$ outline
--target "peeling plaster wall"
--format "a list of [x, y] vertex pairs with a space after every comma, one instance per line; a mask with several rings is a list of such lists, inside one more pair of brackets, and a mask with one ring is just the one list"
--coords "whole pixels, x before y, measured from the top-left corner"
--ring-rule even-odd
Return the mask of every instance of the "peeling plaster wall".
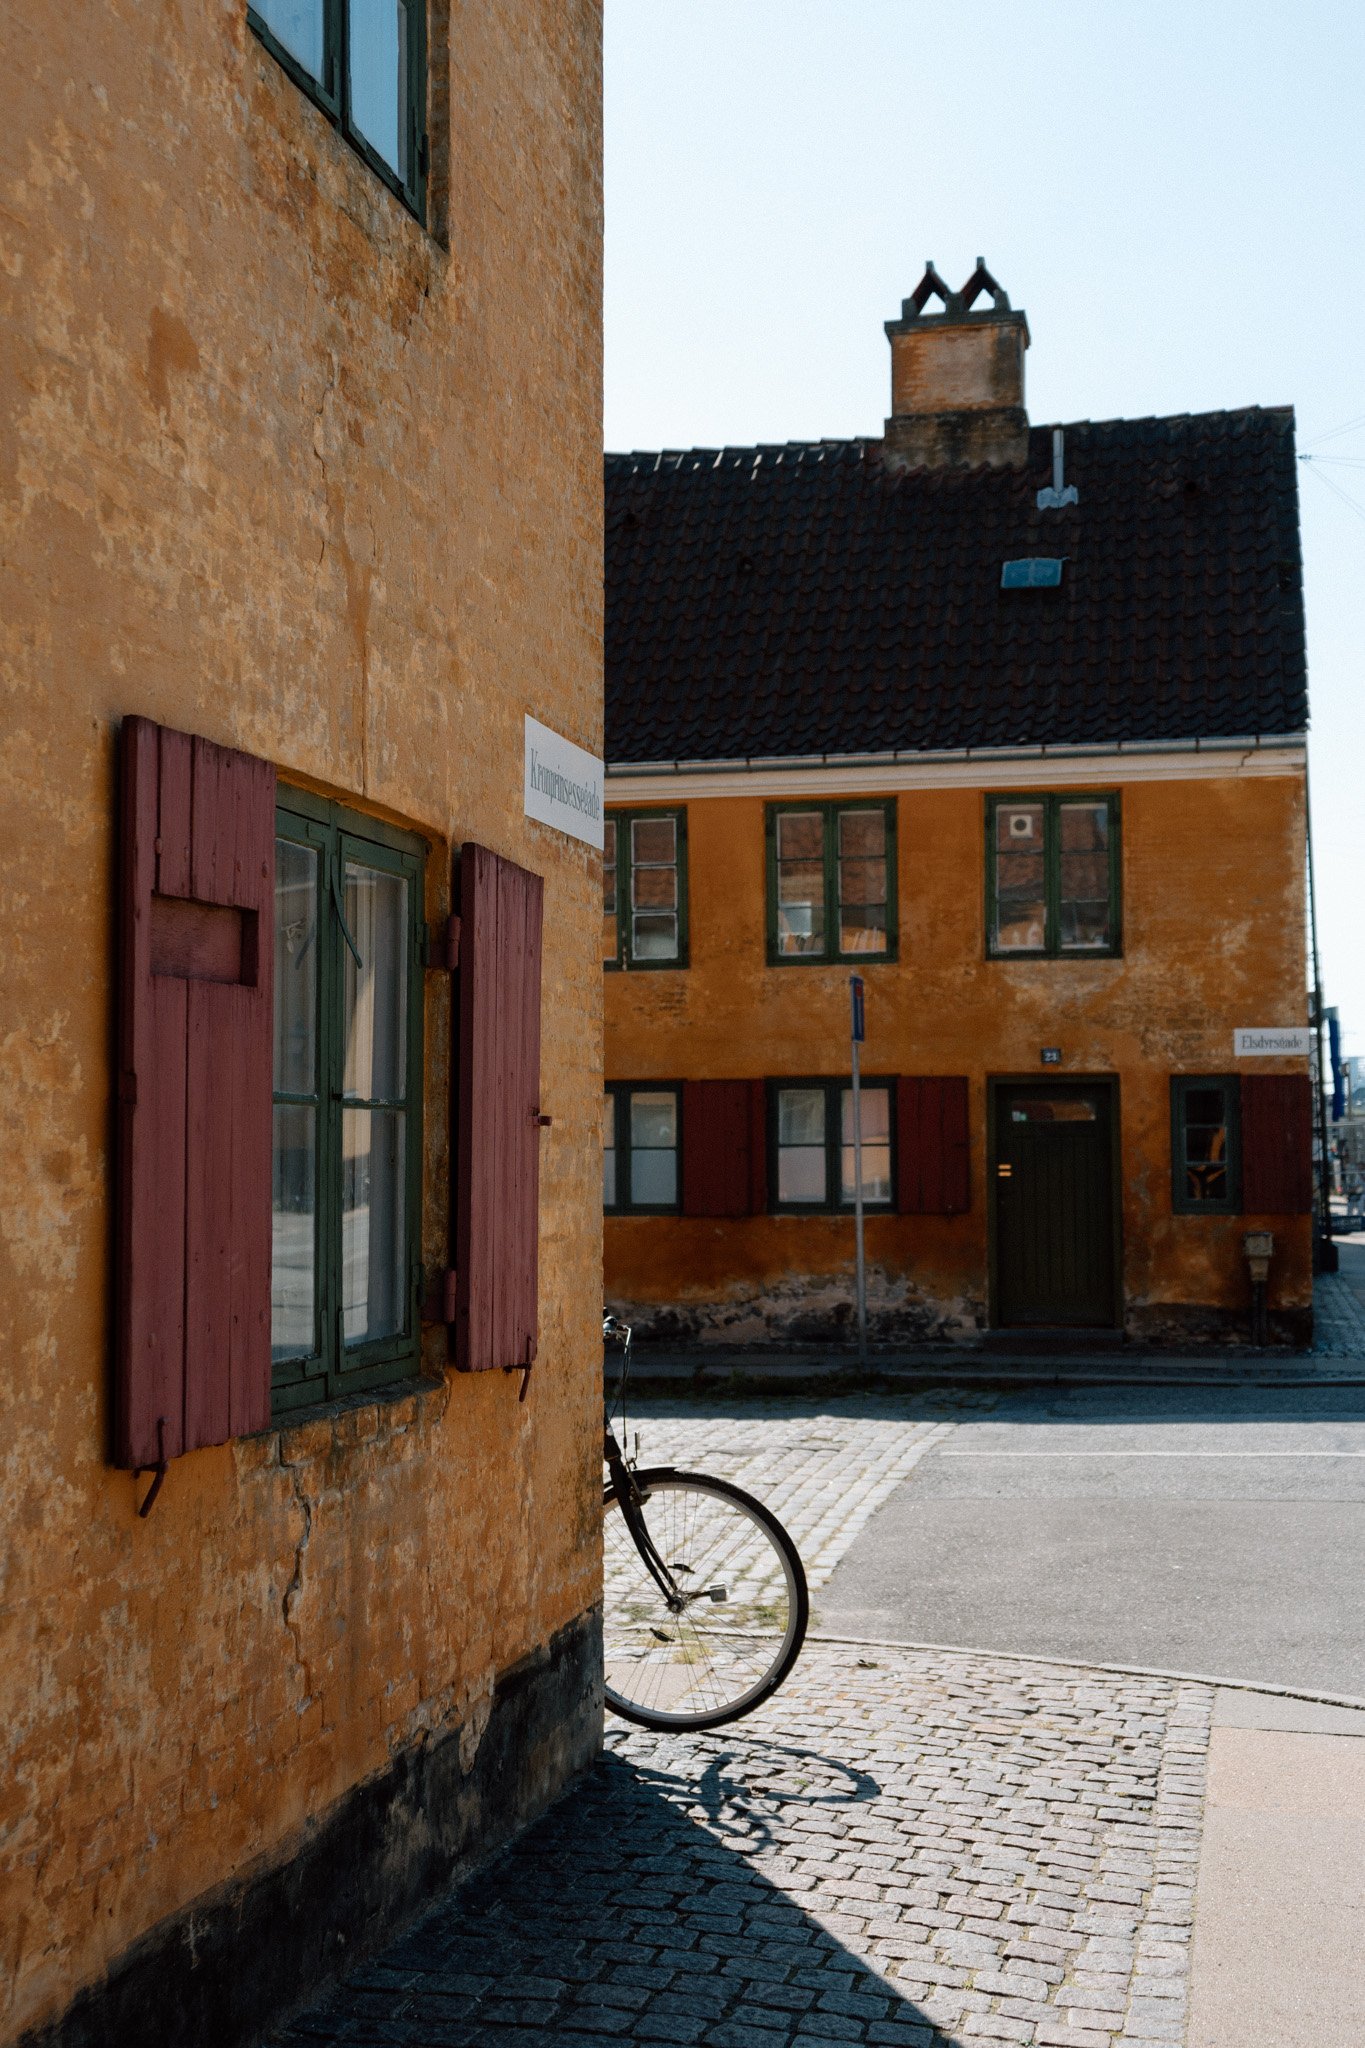
[[[897, 799], [900, 956], [896, 963], [859, 962], [868, 989], [864, 1074], [967, 1074], [970, 1083], [971, 1213], [959, 1217], [869, 1216], [867, 1226], [870, 1330], [887, 1341], [968, 1340], [988, 1323], [986, 1077], [1116, 1074], [1120, 1101], [1122, 1272], [1125, 1325], [1134, 1337], [1160, 1342], [1246, 1339], [1249, 1296], [1241, 1235], [1264, 1221], [1277, 1236], [1270, 1291], [1273, 1336], [1303, 1342], [1311, 1314], [1311, 1235], [1309, 1218], [1191, 1217], [1171, 1213], [1169, 1076], [1179, 1072], [1232, 1073], [1236, 1026], [1303, 1023], [1305, 1014], [1305, 788], [1297, 775], [1117, 783], [1098, 773], [1094, 787], [1122, 789], [1123, 957], [1000, 962], [985, 958], [984, 795], [961, 788], [904, 793]], [[847, 965], [767, 967], [764, 954], [764, 804], [752, 797], [695, 800], [688, 809], [690, 963], [688, 969], [606, 975], [606, 1074], [616, 1080], [847, 1074]], [[606, 1292], [647, 1336], [741, 1343], [772, 1336], [817, 1341], [849, 1332], [853, 1291], [852, 1217], [761, 1216], [731, 1220], [609, 1216], [605, 1227]], [[1253, 1060], [1243, 1072], [1303, 1072], [1303, 1061]], [[1061, 1069], [1040, 1068], [1042, 1046], [1061, 1045]]]
[[[598, 855], [522, 816], [522, 720], [526, 711], [600, 753], [600, 8], [591, 0], [432, 0], [433, 236], [412, 220], [250, 35], [244, 0], [146, 6], [130, 0], [0, 1], [6, 84], [0, 136], [0, 888], [3, 892], [0, 1475], [0, 2040], [50, 2019], [148, 1930], [246, 1869], [289, 1856], [312, 1822], [426, 1738], [456, 1730], [472, 1758], [498, 1677], [587, 1615], [599, 1593]], [[107, 1467], [114, 743], [118, 721], [135, 712], [262, 754], [292, 778], [425, 832], [430, 842], [428, 916], [448, 909], [451, 846], [472, 835], [546, 876], [541, 1353], [524, 1406], [515, 1377], [445, 1373], [442, 1333], [430, 1334], [430, 1387], [177, 1460], [149, 1520], [136, 1518], [142, 1483]], [[445, 1258], [447, 990], [428, 977], [424, 1256]]]

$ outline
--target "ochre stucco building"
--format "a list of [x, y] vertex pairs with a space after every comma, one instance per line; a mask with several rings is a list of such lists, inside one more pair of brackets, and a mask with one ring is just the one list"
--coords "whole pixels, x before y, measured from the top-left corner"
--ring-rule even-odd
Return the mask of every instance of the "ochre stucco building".
[[1245, 1233], [1271, 1231], [1270, 1334], [1302, 1342], [1311, 1328], [1311, 1187], [1305, 955], [1305, 662], [1292, 414], [1280, 409], [1031, 429], [1024, 407], [1025, 320], [981, 266], [958, 294], [929, 272], [890, 333], [893, 411], [880, 438], [607, 458], [606, 1276], [608, 1297], [648, 1335], [735, 1343], [848, 1335], [854, 1310], [850, 975], [864, 981], [863, 1124], [869, 1319], [872, 1339], [1245, 1341], [1252, 1302]]
[[[601, 754], [600, 21], [596, 0], [446, 0], [366, 11], [279, 0], [154, 9], [79, 3], [0, 7], [7, 83], [0, 155], [0, 639], [4, 678], [3, 1598], [0, 1607], [0, 2040], [243, 2041], [544, 1805], [600, 1740], [599, 854], [524, 813], [524, 719]], [[497, 1176], [517, 1156], [516, 1200]]]

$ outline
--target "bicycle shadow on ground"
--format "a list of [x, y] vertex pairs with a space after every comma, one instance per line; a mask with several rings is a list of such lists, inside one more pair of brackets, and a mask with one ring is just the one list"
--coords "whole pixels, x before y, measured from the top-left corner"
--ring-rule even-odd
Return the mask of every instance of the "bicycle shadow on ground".
[[774, 1823], [787, 1810], [804, 1806], [826, 1809], [862, 1804], [878, 1796], [883, 1788], [873, 1776], [821, 1753], [727, 1731], [713, 1738], [720, 1746], [698, 1778], [693, 1772], [674, 1773], [633, 1758], [632, 1766], [642, 1781], [654, 1787], [674, 1804], [700, 1811], [708, 1826], [740, 1826], [747, 1832], [747, 1853], [761, 1853], [775, 1847], [778, 1837]]
[[[635, 2048], [813, 2046], [813, 2038], [875, 2040], [886, 2048], [941, 2048], [952, 2039], [839, 1938], [841, 1898], [830, 1872], [830, 1836], [880, 1791], [874, 1780], [815, 1752], [734, 1737], [728, 1733], [698, 1774], [698, 1737], [688, 1738], [691, 1773], [681, 1752], [636, 1760], [607, 1751], [569, 1794], [473, 1882], [446, 1895], [411, 1932], [343, 1981], [328, 1999], [271, 2038], [280, 2043], [422, 2043], [434, 2048], [512, 2048], [561, 2039], [568, 2048], [602, 2048], [627, 2038]], [[801, 1807], [779, 1838], [774, 1823], [778, 1803]]]

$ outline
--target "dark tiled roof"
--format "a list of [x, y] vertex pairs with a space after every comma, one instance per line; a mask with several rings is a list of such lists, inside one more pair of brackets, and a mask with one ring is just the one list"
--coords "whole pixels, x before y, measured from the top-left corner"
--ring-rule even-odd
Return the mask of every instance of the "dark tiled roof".
[[[1032, 429], [1028, 468], [888, 472], [875, 440], [606, 457], [606, 727], [608, 760], [618, 763], [1286, 734], [1307, 725], [1306, 675], [1292, 411], [1251, 409], [1209, 415], [1069, 425], [1065, 430], [1065, 480], [1079, 487], [1079, 505], [1043, 512], [1036, 492], [1051, 481], [1051, 428]], [[1001, 591], [1001, 562], [1030, 555], [1067, 558], [1060, 590]]]

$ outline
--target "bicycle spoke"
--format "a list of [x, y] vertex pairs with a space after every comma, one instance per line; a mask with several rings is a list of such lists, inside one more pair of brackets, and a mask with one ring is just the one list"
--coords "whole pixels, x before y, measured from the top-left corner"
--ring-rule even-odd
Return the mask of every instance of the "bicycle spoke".
[[789, 1667], [805, 1627], [805, 1583], [788, 1538], [772, 1528], [763, 1510], [738, 1490], [694, 1475], [650, 1475], [643, 1515], [649, 1539], [686, 1604], [676, 1612], [646, 1567], [618, 1502], [608, 1501], [605, 1526], [604, 1627], [608, 1700], [620, 1710], [662, 1725], [683, 1726], [731, 1718], [768, 1693]]

